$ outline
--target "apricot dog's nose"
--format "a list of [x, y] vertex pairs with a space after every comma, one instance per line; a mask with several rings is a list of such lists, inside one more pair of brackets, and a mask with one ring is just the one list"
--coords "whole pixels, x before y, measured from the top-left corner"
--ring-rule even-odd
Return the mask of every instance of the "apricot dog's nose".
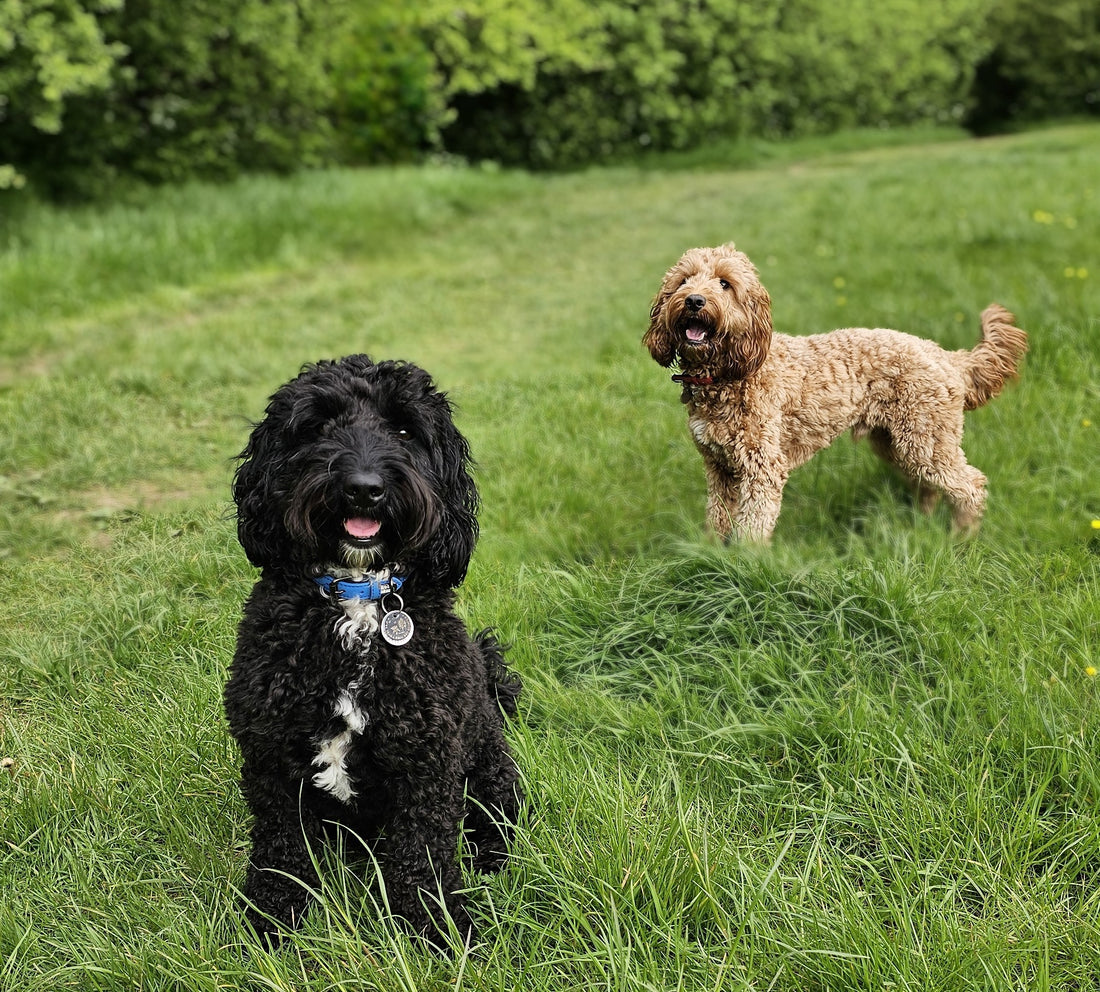
[[696, 312], [704, 308], [706, 304], [706, 298], [699, 294], [691, 294], [685, 298], [685, 305], [688, 310]]

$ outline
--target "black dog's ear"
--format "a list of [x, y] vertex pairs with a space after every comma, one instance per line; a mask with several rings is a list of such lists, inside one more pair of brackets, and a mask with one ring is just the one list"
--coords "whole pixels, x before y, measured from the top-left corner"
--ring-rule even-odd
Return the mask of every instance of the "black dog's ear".
[[279, 431], [269, 417], [255, 426], [244, 449], [239, 456], [239, 463], [234, 475], [232, 491], [237, 510], [237, 524], [238, 538], [249, 560], [254, 566], [262, 568], [284, 558], [289, 541], [283, 521], [283, 514], [275, 505], [276, 471], [280, 463], [277, 452], [280, 446]]
[[464, 579], [479, 533], [477, 518], [479, 496], [470, 472], [472, 461], [468, 442], [453, 424], [449, 404], [443, 394], [436, 394], [440, 402], [435, 433], [443, 442], [433, 449], [438, 460], [435, 466], [442, 495], [439, 524], [424, 548], [421, 567], [427, 571], [434, 583], [450, 588], [458, 587]]

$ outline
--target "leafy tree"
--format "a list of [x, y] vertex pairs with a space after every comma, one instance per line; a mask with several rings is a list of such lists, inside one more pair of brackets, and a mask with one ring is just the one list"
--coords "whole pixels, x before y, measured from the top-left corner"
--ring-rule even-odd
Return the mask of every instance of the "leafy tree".
[[[593, 0], [587, 19], [583, 64], [565, 47], [558, 58], [533, 61], [527, 75], [476, 76], [471, 82], [461, 67], [448, 73], [456, 119], [445, 131], [447, 146], [474, 157], [489, 156], [508, 162], [547, 166], [574, 165], [643, 148], [682, 149], [719, 137], [824, 131], [843, 126], [891, 124], [959, 118], [964, 110], [974, 65], [989, 47], [982, 28], [992, 0], [855, 0], [845, 5], [819, 0]], [[434, 49], [442, 62], [470, 55], [437, 44]]]
[[1100, 114], [1100, 4], [1093, 0], [1002, 0], [991, 10], [988, 27], [993, 43], [992, 50], [978, 66], [974, 106], [969, 122], [978, 131], [993, 129], [1011, 120], [1035, 120], [1053, 116]]
[[98, 0], [0, 0], [0, 190], [29, 180], [50, 194], [99, 193], [121, 174], [156, 181], [232, 176], [242, 170], [286, 170], [336, 160], [359, 163], [410, 160], [436, 151], [536, 168], [571, 167], [650, 149], [687, 149], [718, 138], [826, 132], [844, 127], [966, 120], [990, 128], [1005, 120], [1100, 110], [1100, 8], [1095, 0], [743, 0]]
[[99, 14], [120, 10], [123, 0], [94, 0], [82, 3], [75, 0], [6, 0], [0, 6], [0, 188], [23, 185], [24, 177], [19, 170], [29, 164], [18, 160], [14, 149], [33, 145], [33, 134], [56, 135], [61, 129], [66, 103], [74, 97], [107, 90], [110, 85], [113, 67], [126, 50], [123, 44], [106, 40], [99, 24]]
[[910, 0], [850, 0], [841, 6], [829, 0], [785, 0], [779, 26], [784, 66], [773, 82], [774, 102], [764, 129], [782, 134], [827, 132], [846, 127], [902, 125], [917, 122], [960, 122], [967, 109], [976, 65], [992, 46], [986, 24], [995, 0], [937, 0], [933, 3]]
[[[107, 188], [115, 175], [128, 174], [152, 181], [178, 181], [192, 176], [229, 177], [244, 169], [288, 170], [326, 160], [331, 148], [330, 122], [331, 90], [325, 56], [337, 5], [324, 0], [185, 0], [100, 0], [97, 22], [100, 37], [115, 57], [96, 79], [99, 85], [82, 87], [65, 101], [63, 115], [45, 118], [54, 126], [48, 132], [16, 134], [14, 145], [35, 183], [54, 194], [97, 193]], [[73, 0], [64, 0], [74, 11], [80, 8]], [[47, 30], [43, 46], [52, 44]]]
[[346, 20], [331, 49], [332, 81], [335, 94], [333, 117], [339, 154], [344, 160], [361, 163], [402, 161], [441, 147], [439, 132], [449, 115], [441, 77], [421, 24], [423, 7], [400, 3], [379, 2], [364, 4], [348, 4]]

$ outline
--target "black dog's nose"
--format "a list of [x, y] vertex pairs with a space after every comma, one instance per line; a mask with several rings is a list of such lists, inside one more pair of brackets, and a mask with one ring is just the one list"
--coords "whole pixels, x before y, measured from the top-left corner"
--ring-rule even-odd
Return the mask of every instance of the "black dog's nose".
[[381, 476], [373, 472], [356, 472], [348, 477], [345, 482], [344, 489], [345, 495], [352, 504], [361, 508], [366, 508], [376, 505], [383, 497], [385, 490]]
[[691, 294], [685, 298], [685, 305], [687, 309], [696, 312], [704, 308], [706, 304], [706, 298], [699, 294]]

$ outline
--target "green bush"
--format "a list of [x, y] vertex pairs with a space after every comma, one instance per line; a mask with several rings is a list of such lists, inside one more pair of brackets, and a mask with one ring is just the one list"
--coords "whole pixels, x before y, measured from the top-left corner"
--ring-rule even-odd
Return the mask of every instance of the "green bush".
[[772, 103], [761, 130], [782, 135], [830, 132], [841, 128], [959, 122], [966, 112], [975, 67], [991, 47], [984, 28], [992, 0], [941, 0], [931, 3], [908, 0], [852, 0], [844, 5], [827, 0], [785, 0], [777, 30], [780, 47], [779, 72], [771, 79]]
[[573, 167], [652, 150], [686, 150], [719, 140], [825, 133], [840, 129], [965, 121], [978, 130], [1051, 115], [1096, 113], [1100, 105], [1100, 9], [1094, 0], [762, 0], [419, 0], [60, 0], [10, 0], [0, 7], [0, 192], [29, 178], [48, 193], [96, 193], [121, 174], [156, 181], [232, 176], [243, 170], [287, 170], [328, 161], [363, 163], [404, 161], [438, 151], [532, 168]]
[[440, 130], [449, 115], [440, 76], [425, 34], [418, 29], [418, 16], [407, 4], [393, 5], [375, 3], [349, 13], [348, 21], [334, 43], [332, 54], [332, 78], [335, 94], [333, 117], [339, 155], [345, 162], [362, 163], [408, 161], [426, 150], [440, 148]]
[[324, 0], [300, 0], [296, 3], [271, 3], [259, 0], [129, 0], [110, 26], [130, 49], [111, 109], [118, 129], [126, 136], [129, 165], [139, 175], [157, 180], [186, 178], [190, 174], [229, 175], [244, 167], [286, 170], [316, 161], [326, 147], [328, 86], [321, 62], [318, 29], [325, 27]]
[[108, 89], [113, 65], [126, 52], [123, 45], [106, 41], [96, 15], [118, 9], [124, 0], [102, 0], [80, 4], [77, 0], [27, 0], [0, 5], [0, 134], [5, 142], [0, 148], [0, 189], [23, 186], [24, 178], [20, 170], [25, 164], [15, 154], [19, 146], [32, 146], [44, 136], [60, 133], [65, 104], [74, 97]]
[[748, 132], [768, 101], [767, 70], [777, 56], [776, 25], [780, 0], [758, 0], [750, 4], [727, 0], [708, 3], [656, 0], [625, 3], [603, 0], [590, 6], [590, 16], [597, 19], [588, 36], [598, 45], [580, 65], [565, 51], [537, 66], [537, 75], [528, 85], [522, 80], [503, 80], [493, 87], [455, 86], [452, 99], [457, 118], [444, 134], [448, 147], [467, 155], [543, 167], [574, 165], [641, 148], [687, 148], [713, 137]]
[[590, 8], [597, 21], [583, 64], [569, 58], [569, 49], [536, 64], [534, 79], [499, 76], [495, 84], [454, 73], [451, 89], [456, 118], [443, 134], [449, 148], [467, 155], [533, 166], [568, 166], [643, 149], [684, 149], [712, 139], [755, 134], [785, 135], [827, 131], [839, 128], [961, 119], [975, 66], [989, 48], [983, 27], [990, 0], [942, 0], [934, 5], [907, 0], [856, 0], [845, 6], [826, 0], [602, 0]]
[[1094, 0], [1003, 0], [992, 9], [987, 27], [994, 43], [989, 55], [978, 67], [974, 105], [970, 118], [971, 125], [978, 131], [994, 129], [1011, 120], [1032, 121], [1049, 117], [1100, 114], [1100, 5]]
[[[604, 124], [594, 117], [607, 114], [607, 108], [599, 105], [600, 87], [615, 67], [614, 35], [607, 23], [607, 7], [584, 0], [473, 0], [462, 7], [433, 0], [420, 24], [439, 67], [442, 88], [452, 113], [441, 135], [447, 149], [458, 154], [526, 165], [552, 164], [564, 157], [549, 154], [543, 149], [567, 146], [576, 115], [562, 105], [555, 86], [563, 81], [577, 88], [577, 98], [590, 109], [588, 125], [598, 131]], [[535, 106], [541, 99], [553, 104], [542, 108]], [[642, 30], [651, 22], [642, 19]]]
[[128, 0], [123, 4], [99, 4], [98, 29], [119, 56], [111, 68], [109, 86], [89, 88], [65, 101], [62, 125], [53, 134], [24, 131], [15, 148], [29, 175], [51, 194], [98, 192], [119, 172], [154, 181], [176, 181], [194, 176], [227, 177], [243, 169], [287, 170], [321, 160], [331, 148], [329, 119], [330, 89], [323, 57], [334, 8], [323, 0], [271, 3], [260, 0]]

